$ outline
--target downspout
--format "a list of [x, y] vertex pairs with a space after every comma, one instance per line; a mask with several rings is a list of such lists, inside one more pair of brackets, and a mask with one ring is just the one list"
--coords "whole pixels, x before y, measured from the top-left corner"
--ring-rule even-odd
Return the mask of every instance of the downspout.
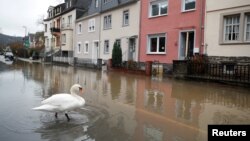
[[[204, 31], [203, 33], [204, 29], [204, 20], [202, 20], [206, 18], [204, 16], [203, 18], [204, 12], [204, 8], [203, 4], [205, 4], [202, 2], [207, 0], [201, 0], [201, 4], [200, 17], [200, 43], [199, 50], [199, 54], [201, 54], [202, 46], [203, 48], [204, 49], [204, 33], [203, 35]], [[202, 42], [203, 39], [203, 44]], [[203, 53], [204, 51], [203, 49]]]
[[139, 18], [139, 33], [138, 40], [139, 40], [138, 43], [139, 41], [138, 46], [138, 62], [140, 62], [140, 58], [141, 50], [140, 52], [141, 48], [141, 24], [142, 10], [142, 3], [140, 0], [140, 8], [139, 6], [140, 10], [140, 11], [139, 15], [140, 13]]
[[99, 47], [97, 57], [98, 55], [98, 59], [100, 59], [100, 58], [101, 54], [100, 56], [101, 52], [100, 54], [101, 50], [101, 19], [102, 5], [102, 1], [101, 0], [99, 1], [100, 5], [99, 18]]

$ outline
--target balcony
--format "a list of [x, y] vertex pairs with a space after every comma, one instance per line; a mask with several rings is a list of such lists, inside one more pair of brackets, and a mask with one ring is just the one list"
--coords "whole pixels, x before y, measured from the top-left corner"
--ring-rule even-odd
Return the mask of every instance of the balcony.
[[54, 27], [50, 28], [52, 35], [56, 36], [60, 36], [60, 28], [59, 28]]

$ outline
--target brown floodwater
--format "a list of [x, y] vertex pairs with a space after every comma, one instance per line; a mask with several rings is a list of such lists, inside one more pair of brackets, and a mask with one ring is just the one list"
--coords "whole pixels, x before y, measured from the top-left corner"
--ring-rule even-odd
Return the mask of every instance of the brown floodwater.
[[[6, 65], [0, 62], [0, 141], [12, 141], [16, 140], [31, 141], [47, 140], [52, 141], [140, 141], [207, 141], [207, 126], [210, 124], [250, 124], [250, 89], [245, 88], [214, 83], [191, 81], [176, 80], [169, 78], [154, 78], [141, 75], [128, 74], [120, 72], [111, 72], [55, 65], [23, 62], [17, 61], [11, 65]], [[56, 120], [53, 113], [40, 112], [31, 110], [34, 107], [39, 106], [42, 100], [56, 93], [69, 92], [70, 86], [75, 83], [79, 83], [84, 87], [85, 92], [82, 96], [86, 101], [85, 109], [79, 109], [69, 113], [71, 120], [69, 123], [63, 114], [59, 114]]]

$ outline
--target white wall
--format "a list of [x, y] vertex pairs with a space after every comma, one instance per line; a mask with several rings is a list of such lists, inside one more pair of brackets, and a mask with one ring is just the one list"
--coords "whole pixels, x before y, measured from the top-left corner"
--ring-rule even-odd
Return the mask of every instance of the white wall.
[[221, 34], [222, 36], [221, 32], [223, 32], [222, 23], [222, 19], [221, 21], [222, 14], [226, 14], [228, 13], [249, 10], [250, 13], [250, 0], [207, 0], [207, 6], [205, 30], [205, 42], [207, 46], [204, 52], [208, 54], [208, 56], [224, 56], [228, 57], [239, 56], [237, 57], [244, 56], [250, 56], [250, 43], [230, 44], [221, 44], [220, 38], [221, 39], [222, 39]]
[[[121, 39], [121, 46], [123, 53], [123, 60], [126, 60], [128, 56], [127, 57], [128, 47], [128, 38], [135, 35], [139, 36], [139, 30], [140, 10], [140, 1], [137, 2], [108, 12], [102, 13], [101, 18], [101, 40], [100, 48], [101, 46], [100, 54], [102, 59], [105, 60], [112, 58], [112, 53], [113, 45], [116, 39]], [[104, 20], [104, 16], [110, 15], [111, 13], [112, 17], [112, 28], [110, 29], [105, 30], [103, 29], [104, 25], [103, 24]], [[123, 23], [123, 11], [126, 11], [124, 10], [129, 10], [129, 26], [123, 26], [122, 21]], [[110, 46], [109, 50], [109, 54], [104, 54], [104, 42], [105, 40], [109, 40], [109, 46]], [[137, 38], [136, 46], [137, 52], [136, 58], [138, 58], [138, 50], [139, 46], [138, 45], [138, 41], [139, 39]]]

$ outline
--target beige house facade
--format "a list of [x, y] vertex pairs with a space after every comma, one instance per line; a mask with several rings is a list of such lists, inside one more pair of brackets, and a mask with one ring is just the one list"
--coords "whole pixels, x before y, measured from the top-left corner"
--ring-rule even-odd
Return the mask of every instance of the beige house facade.
[[101, 19], [100, 46], [100, 56], [104, 61], [112, 58], [112, 51], [114, 43], [117, 42], [119, 43], [122, 50], [122, 60], [125, 61], [131, 60], [136, 61], [138, 61], [139, 43], [139, 35], [140, 13], [140, 1], [134, 1], [122, 6], [115, 7], [101, 13]]
[[206, 8], [205, 31], [205, 48], [204, 53], [208, 55], [211, 60], [236, 61], [239, 61], [239, 58], [246, 58], [242, 60], [244, 60], [246, 63], [249, 57], [250, 58], [250, 0], [207, 0], [206, 3]]

